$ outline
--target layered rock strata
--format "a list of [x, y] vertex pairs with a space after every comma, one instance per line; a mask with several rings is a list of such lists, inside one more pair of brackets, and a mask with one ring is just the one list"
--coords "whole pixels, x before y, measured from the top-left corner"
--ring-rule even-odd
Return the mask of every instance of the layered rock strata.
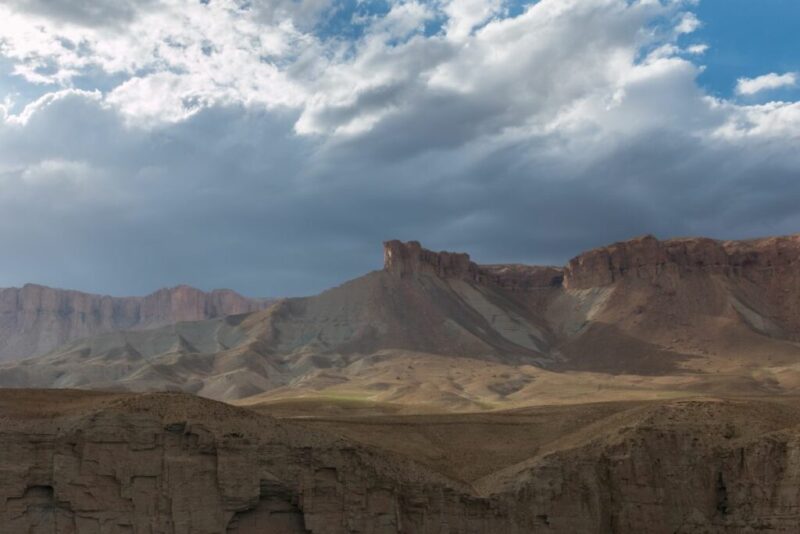
[[800, 262], [800, 235], [740, 241], [721, 241], [704, 238], [673, 239], [661, 241], [650, 235], [637, 238], [586, 252], [574, 258], [566, 265], [564, 282], [566, 287], [578, 289], [608, 285], [625, 277], [653, 280], [664, 274], [686, 275], [699, 273], [741, 277], [760, 283], [767, 282], [776, 277], [782, 277], [797, 281]]
[[194, 321], [260, 310], [271, 302], [263, 299], [249, 299], [229, 290], [215, 290], [209, 293], [187, 286], [162, 289], [144, 297], [110, 297], [29, 284], [21, 288], [0, 288], [0, 360], [12, 360], [45, 353], [71, 340], [111, 331], [154, 328], [183, 321]]
[[508, 290], [524, 290], [543, 287], [560, 286], [563, 277], [561, 268], [546, 266], [533, 266], [516, 264], [480, 265], [472, 262], [468, 253], [436, 252], [423, 248], [418, 241], [404, 242], [393, 240], [384, 243], [384, 270], [399, 277], [412, 277], [422, 272], [444, 278], [457, 278], [479, 283], [492, 284]]
[[[695, 400], [633, 406], [586, 425], [547, 446], [530, 459], [511, 465], [470, 485], [440, 475], [409, 458], [310, 429], [300, 421], [279, 420], [186, 395], [169, 394], [112, 396], [71, 392], [39, 393], [35, 400], [10, 403], [7, 394], [0, 394], [4, 427], [0, 437], [0, 524], [4, 532], [106, 534], [353, 534], [628, 533], [688, 533], [797, 532], [800, 528], [800, 451], [796, 406], [783, 402]], [[486, 450], [498, 447], [515, 425], [500, 425]], [[535, 425], [558, 423], [538, 420]]]

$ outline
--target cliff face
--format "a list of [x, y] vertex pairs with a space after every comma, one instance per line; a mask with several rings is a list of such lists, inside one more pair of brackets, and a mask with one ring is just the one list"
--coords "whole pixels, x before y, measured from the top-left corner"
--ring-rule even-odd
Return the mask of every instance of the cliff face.
[[795, 281], [798, 277], [797, 268], [800, 264], [800, 235], [741, 241], [719, 241], [703, 238], [674, 239], [661, 241], [649, 235], [583, 253], [570, 261], [565, 270], [564, 285], [569, 288], [582, 289], [608, 285], [626, 277], [655, 281], [659, 276], [666, 275], [714, 274], [742, 278], [758, 283], [768, 282], [778, 277], [785, 277]]
[[45, 353], [71, 340], [111, 331], [153, 328], [184, 321], [194, 321], [258, 310], [267, 306], [269, 301], [246, 298], [230, 290], [216, 290], [208, 293], [186, 286], [163, 289], [144, 297], [115, 297], [96, 295], [29, 284], [21, 288], [0, 289], [0, 360], [12, 360]]
[[677, 294], [699, 293], [697, 289], [687, 289], [700, 284], [707, 288], [715, 286], [724, 287], [727, 297], [714, 304], [707, 299], [704, 314], [719, 315], [732, 303], [739, 314], [757, 330], [770, 335], [796, 340], [800, 338], [800, 235], [739, 241], [720, 241], [702, 238], [689, 238], [660, 241], [650, 235], [586, 252], [571, 260], [565, 269], [564, 286], [569, 289], [587, 289], [632, 282], [650, 284], [654, 295], [662, 299], [661, 311], [671, 307], [671, 313], [685, 321], [693, 320], [688, 309], [673, 306], [679, 298], [663, 301], [664, 297]]
[[479, 283], [492, 284], [508, 290], [526, 290], [536, 288], [561, 286], [562, 270], [556, 267], [542, 266], [532, 266], [515, 264], [507, 265], [479, 265], [471, 261], [470, 257], [467, 253], [436, 252], [423, 248], [418, 241], [403, 242], [395, 240], [384, 242], [384, 270], [399, 277], [412, 277], [417, 274], [424, 273], [435, 275], [444, 278], [457, 278]]
[[401, 277], [412, 276], [418, 273], [428, 273], [443, 277], [468, 278], [473, 279], [477, 277], [478, 269], [477, 265], [471, 262], [469, 255], [464, 253], [435, 252], [422, 248], [421, 244], [416, 241], [404, 242], [393, 240], [384, 243], [384, 270]]
[[[445, 532], [513, 532], [508, 517], [489, 502], [467, 494], [467, 486], [426, 471], [408, 459], [384, 457], [359, 445], [239, 409], [184, 395], [155, 394], [142, 397], [93, 397], [91, 405], [63, 413], [11, 414], [0, 440], [0, 523], [6, 531], [57, 534], [243, 534]], [[85, 402], [87, 393], [62, 393], [61, 407]], [[42, 393], [49, 398], [60, 393]]]
[[[5, 422], [0, 441], [0, 523], [5, 531], [57, 534], [222, 534], [332, 534], [575, 533], [682, 533], [796, 532], [800, 530], [797, 409], [784, 402], [702, 400], [628, 407], [599, 421], [590, 421], [525, 461], [508, 466], [470, 485], [445, 477], [404, 455], [374, 448], [308, 427], [303, 421], [281, 420], [186, 395], [160, 394], [141, 396], [31, 391], [0, 395], [0, 414]], [[549, 424], [556, 433], [561, 423], [539, 417], [528, 423], [499, 425], [486, 437], [489, 452], [519, 432], [521, 426]], [[404, 418], [400, 429], [415, 425], [414, 418]], [[485, 424], [488, 416], [473, 415], [476, 425]], [[469, 433], [470, 419], [461, 419], [460, 428]]]

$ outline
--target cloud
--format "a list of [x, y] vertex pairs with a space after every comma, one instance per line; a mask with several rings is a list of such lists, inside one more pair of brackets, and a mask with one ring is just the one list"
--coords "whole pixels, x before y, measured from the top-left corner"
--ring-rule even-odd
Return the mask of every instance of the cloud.
[[380, 241], [390, 238], [419, 239], [430, 247], [470, 251], [477, 260], [560, 263], [582, 249], [649, 231], [662, 236], [700, 234], [729, 238], [791, 232], [798, 229], [800, 102], [753, 105], [710, 96], [698, 85], [700, 45], [684, 45], [690, 3], [616, 0], [541, 0], [509, 16], [506, 4], [391, 2], [382, 10], [358, 15], [357, 33], [344, 35], [319, 30], [326, 13], [353, 20], [338, 3], [212, 0], [209, 4], [159, 0], [144, 8], [131, 2], [131, 13], [97, 15], [89, 25], [75, 20], [86, 5], [75, 0], [65, 12], [7, 3], [0, 8], [0, 52], [30, 88], [0, 104], [0, 242], [4, 251], [0, 285], [18, 285], [29, 281], [117, 294], [143, 293], [164, 285], [188, 283], [207, 288], [225, 286], [256, 295], [289, 295], [315, 292], [381, 265]]
[[6, 0], [6, 4], [15, 11], [48, 17], [48, 19], [90, 27], [97, 26], [110, 26], [118, 28], [134, 20], [140, 12], [151, 7], [158, 0]]
[[694, 32], [698, 30], [702, 25], [701, 21], [697, 17], [694, 13], [689, 12], [682, 14], [679, 22], [675, 28], [675, 31], [680, 34], [689, 34]]
[[782, 74], [770, 73], [754, 78], [739, 78], [737, 81], [736, 92], [741, 95], [754, 95], [760, 92], [787, 87], [793, 87], [797, 85], [798, 77], [797, 73], [786, 73]]

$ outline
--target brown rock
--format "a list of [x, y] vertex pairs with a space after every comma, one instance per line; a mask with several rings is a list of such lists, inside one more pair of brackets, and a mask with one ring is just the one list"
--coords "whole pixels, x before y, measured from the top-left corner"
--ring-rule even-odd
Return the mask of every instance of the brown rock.
[[588, 251], [570, 260], [565, 270], [564, 285], [568, 288], [577, 289], [604, 286], [626, 277], [655, 281], [661, 275], [685, 276], [693, 274], [711, 274], [742, 277], [755, 282], [769, 281], [778, 276], [796, 276], [796, 268], [800, 259], [800, 235], [740, 241], [720, 241], [704, 238], [683, 238], [660, 241], [651, 235]]
[[512, 264], [506, 265], [479, 265], [471, 261], [469, 254], [442, 251], [436, 252], [423, 248], [418, 241], [404, 242], [393, 240], [384, 243], [384, 270], [400, 277], [412, 277], [417, 274], [425, 273], [444, 278], [457, 278], [479, 283], [493, 284], [509, 290], [525, 290], [533, 288], [557, 286], [561, 284], [562, 270], [555, 267]]
[[476, 279], [478, 269], [477, 265], [470, 261], [469, 255], [464, 253], [435, 252], [422, 248], [418, 241], [404, 242], [393, 240], [384, 243], [384, 270], [401, 277], [412, 276], [418, 273], [428, 273], [443, 277]]
[[[481, 451], [474, 461], [495, 464], [494, 470], [469, 484], [456, 480], [404, 454], [339, 437], [336, 429], [360, 422], [332, 419], [330, 433], [305, 420], [281, 420], [194, 397], [176, 394], [115, 395], [68, 391], [0, 392], [0, 526], [3, 532], [167, 534], [373, 534], [616, 533], [665, 534], [767, 532], [794, 533], [800, 529], [800, 477], [797, 399], [746, 400], [703, 399], [550, 408], [480, 415], [390, 418], [383, 426], [396, 435], [395, 449], [414, 451], [414, 443], [404, 443], [403, 436], [414, 437], [414, 427], [435, 425], [438, 433], [452, 433], [442, 444], [465, 441], [458, 433], [490, 428], [471, 448]], [[542, 442], [526, 456], [514, 455], [528, 433]], [[496, 464], [496, 453], [513, 454], [505, 463]], [[464, 459], [453, 455], [448, 462], [463, 465]]]

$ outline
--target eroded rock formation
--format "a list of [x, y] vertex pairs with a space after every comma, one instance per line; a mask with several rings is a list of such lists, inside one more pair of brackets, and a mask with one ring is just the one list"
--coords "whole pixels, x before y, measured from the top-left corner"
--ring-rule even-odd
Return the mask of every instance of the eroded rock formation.
[[[259, 534], [498, 532], [514, 532], [507, 514], [490, 501], [471, 496], [467, 486], [426, 471], [409, 459], [388, 457], [350, 442], [225, 405], [183, 395], [158, 394], [139, 397], [94, 397], [96, 405], [61, 413], [13, 414], [0, 437], [0, 521], [3, 531], [57, 534]], [[56, 400], [58, 392], [42, 393]], [[76, 394], [79, 404], [85, 394]]]
[[[663, 534], [769, 532], [796, 533], [800, 528], [800, 447], [797, 433], [798, 413], [791, 401], [693, 400], [615, 406], [599, 420], [589, 419], [564, 434], [559, 421], [541, 410], [526, 423], [501, 424], [477, 446], [487, 454], [507, 450], [506, 440], [520, 439], [520, 425], [548, 426], [558, 435], [528, 457], [469, 484], [441, 474], [405, 455], [372, 447], [309, 427], [301, 420], [278, 420], [252, 412], [180, 394], [123, 395], [26, 391], [12, 401], [7, 391], [0, 394], [0, 414], [5, 422], [0, 439], [0, 520], [3, 532], [47, 534], [359, 534], [630, 533]], [[416, 421], [407, 417], [398, 428], [399, 436]], [[486, 425], [492, 416], [473, 415], [476, 425]], [[468, 432], [471, 419], [462, 417], [458, 426]], [[579, 416], [584, 408], [577, 406], [571, 416]], [[452, 426], [444, 419], [442, 429]]]
[[249, 299], [229, 290], [217, 290], [207, 293], [188, 286], [161, 289], [145, 297], [110, 297], [29, 284], [21, 288], [0, 288], [0, 360], [12, 360], [45, 353], [71, 340], [117, 330], [154, 328], [183, 321], [194, 321], [254, 311], [266, 307], [270, 302], [262, 299]]
[[384, 270], [400, 277], [409, 277], [421, 273], [431, 274], [445, 278], [457, 278], [479, 283], [493, 284], [509, 290], [525, 290], [534, 288], [560, 286], [563, 272], [560, 268], [545, 266], [533, 266], [516, 264], [480, 265], [472, 262], [468, 254], [442, 251], [436, 252], [423, 248], [418, 241], [404, 242], [393, 240], [384, 243]]
[[800, 235], [740, 241], [720, 241], [704, 238], [686, 238], [661, 241], [649, 234], [638, 238], [585, 252], [572, 259], [565, 268], [565, 287], [579, 289], [608, 285], [624, 277], [640, 278], [653, 281], [663, 274], [685, 275], [699, 273], [742, 277], [759, 283], [769, 281], [775, 277], [789, 277], [793, 280], [797, 280], [800, 261]]

